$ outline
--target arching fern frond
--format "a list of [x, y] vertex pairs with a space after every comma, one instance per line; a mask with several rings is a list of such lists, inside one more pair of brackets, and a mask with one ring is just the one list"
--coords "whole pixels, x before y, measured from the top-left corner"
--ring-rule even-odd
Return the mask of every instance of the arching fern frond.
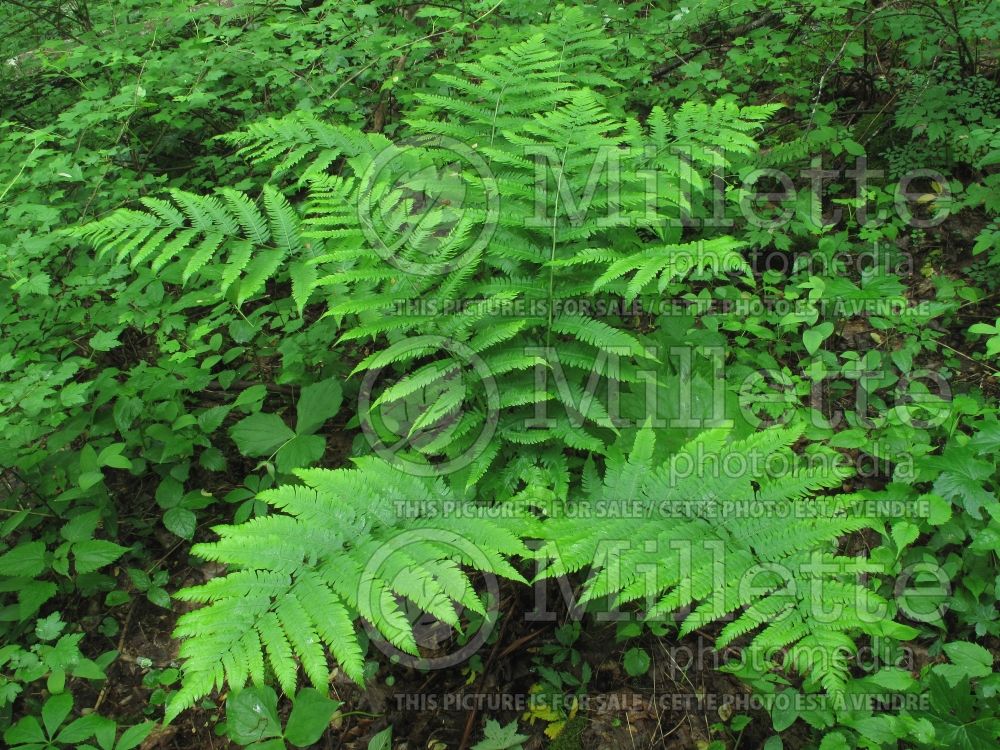
[[442, 482], [405, 475], [380, 460], [359, 459], [353, 469], [297, 471], [303, 485], [286, 485], [259, 494], [276, 512], [239, 525], [217, 527], [218, 541], [194, 546], [195, 555], [228, 566], [228, 574], [177, 593], [179, 599], [206, 605], [180, 617], [175, 635], [183, 640], [184, 680], [167, 707], [167, 721], [214, 689], [264, 683], [266, 664], [286, 693], [294, 695], [299, 666], [316, 689], [325, 690], [330, 676], [326, 649], [349, 678], [363, 682], [363, 653], [354, 623], [361, 617], [381, 637], [405, 653], [419, 654], [401, 599], [458, 629], [461, 609], [486, 612], [464, 568], [523, 581], [507, 559], [529, 554], [522, 539], [536, 535], [537, 521], [513, 508], [501, 515], [454, 496]]
[[238, 148], [238, 154], [254, 164], [265, 164], [273, 167], [272, 176], [276, 179], [293, 172], [297, 175], [297, 184], [305, 184], [315, 178], [322, 176], [337, 159], [355, 157], [363, 153], [374, 154], [391, 143], [381, 134], [365, 134], [353, 128], [326, 123], [307, 112], [297, 111], [280, 118], [269, 118], [248, 125], [240, 130], [220, 136], [221, 140]]
[[[170, 191], [171, 201], [148, 197], [141, 200], [149, 212], [121, 209], [100, 220], [67, 230], [68, 234], [83, 239], [96, 249], [99, 257], [113, 255], [119, 262], [129, 258], [133, 268], [147, 261], [154, 271], [160, 271], [173, 262], [177, 262], [183, 284], [200, 275], [218, 279], [223, 293], [238, 281], [237, 304], [241, 304], [259, 293], [284, 264], [315, 253], [302, 237], [297, 211], [277, 188], [266, 184], [261, 192], [264, 211], [246, 194], [230, 189], [222, 189], [215, 195], [202, 195], [179, 190]], [[316, 285], [316, 273], [302, 273], [293, 279], [296, 301], [302, 303]]]
[[591, 575], [584, 587], [582, 602], [608, 597], [613, 606], [635, 601], [644, 603], [645, 617], [653, 620], [689, 610], [681, 626], [682, 635], [717, 621], [729, 619], [718, 640], [719, 647], [755, 632], [748, 649], [812, 677], [829, 692], [842, 691], [848, 678], [848, 656], [855, 648], [851, 633], [883, 634], [894, 625], [891, 605], [859, 577], [861, 573], [880, 572], [881, 567], [865, 559], [837, 555], [839, 537], [879, 523], [855, 510], [861, 498], [849, 495], [814, 497], [816, 492], [839, 485], [847, 474], [829, 454], [803, 463], [790, 448], [801, 433], [792, 429], [770, 429], [728, 444], [722, 431], [705, 432], [663, 463], [654, 462], [654, 432], [648, 428], [639, 432], [629, 453], [610, 456], [603, 483], [590, 482], [588, 496], [578, 501], [571, 516], [555, 515], [542, 525], [546, 542], [539, 553], [548, 564], [545, 576], [559, 576], [589, 567]]

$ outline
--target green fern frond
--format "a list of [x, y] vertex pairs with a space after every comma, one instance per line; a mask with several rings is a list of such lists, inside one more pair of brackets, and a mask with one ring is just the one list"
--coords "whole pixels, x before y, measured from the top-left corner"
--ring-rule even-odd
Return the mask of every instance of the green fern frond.
[[[169, 191], [172, 201], [149, 197], [140, 200], [149, 211], [121, 209], [100, 220], [67, 231], [71, 235], [82, 238], [97, 249], [99, 256], [111, 254], [120, 262], [129, 257], [132, 267], [148, 262], [152, 270], [160, 272], [172, 262], [178, 261], [179, 279], [182, 285], [201, 275], [219, 278], [222, 293], [239, 281], [237, 300], [241, 304], [260, 292], [266, 283], [291, 259], [294, 301], [301, 310], [316, 285], [318, 274], [315, 264], [305, 263], [306, 248], [297, 212], [277, 189], [269, 185], [263, 187], [263, 212], [247, 194], [224, 188], [217, 195], [201, 195], [179, 190]], [[217, 273], [206, 273], [209, 268], [217, 269]]]
[[[848, 675], [848, 655], [853, 646], [852, 633], [879, 634], [892, 608], [863, 582], [859, 574], [881, 568], [866, 560], [834, 555], [839, 537], [873, 525], [877, 521], [851, 512], [852, 496], [842, 496], [835, 502], [810, 502], [811, 493], [840, 485], [848, 472], [837, 465], [832, 454], [826, 466], [806, 465], [789, 448], [801, 434], [797, 430], [773, 429], [756, 433], [741, 441], [725, 443], [723, 431], [705, 433], [662, 464], [654, 461], [654, 432], [648, 428], [639, 432], [628, 455], [611, 454], [602, 484], [592, 477], [586, 484], [587, 494], [571, 517], [552, 516], [542, 527], [546, 542], [539, 554], [547, 563], [545, 576], [558, 576], [591, 567], [582, 602], [610, 596], [616, 604], [644, 600], [647, 618], [661, 618], [694, 606], [681, 625], [682, 635], [737, 613], [719, 635], [720, 647], [758, 631], [748, 646], [815, 678], [828, 692], [842, 691]], [[596, 501], [616, 506], [620, 511], [596, 517], [585, 512]], [[772, 477], [766, 469], [768, 465], [784, 467]], [[822, 607], [836, 607], [833, 616]]]
[[458, 499], [441, 483], [404, 475], [379, 460], [358, 460], [357, 468], [336, 470], [301, 470], [302, 485], [285, 485], [259, 494], [276, 512], [239, 525], [218, 527], [219, 541], [194, 546], [195, 555], [229, 566], [228, 574], [177, 593], [178, 598], [204, 605], [179, 618], [175, 635], [183, 640], [180, 655], [184, 662], [184, 684], [167, 705], [167, 721], [224, 683], [237, 690], [248, 681], [261, 685], [266, 661], [284, 692], [294, 695], [299, 666], [316, 689], [325, 690], [329, 679], [328, 650], [346, 674], [359, 683], [363, 681], [363, 653], [354, 623], [361, 617], [395, 647], [416, 654], [418, 648], [398, 597], [403, 597], [445, 623], [459, 627], [461, 606], [483, 614], [484, 609], [464, 568], [523, 581], [508, 559], [529, 554], [522, 540], [536, 534], [537, 524], [528, 514], [491, 514], [488, 509]]

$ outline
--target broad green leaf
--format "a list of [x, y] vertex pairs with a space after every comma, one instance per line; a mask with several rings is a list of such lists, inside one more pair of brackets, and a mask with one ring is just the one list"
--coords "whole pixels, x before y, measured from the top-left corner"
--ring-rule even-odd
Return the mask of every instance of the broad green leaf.
[[897, 521], [892, 528], [891, 535], [898, 551], [897, 556], [901, 554], [906, 548], [916, 540], [919, 535], [919, 528], [914, 524], [907, 521]]
[[45, 743], [45, 734], [40, 724], [35, 716], [26, 716], [4, 732], [4, 740], [9, 746], [33, 743]]
[[230, 433], [240, 452], [246, 456], [269, 456], [285, 443], [295, 437], [294, 433], [277, 414], [256, 413], [245, 418], [232, 427]]
[[19, 620], [26, 620], [37, 612], [49, 600], [57, 593], [58, 588], [55, 583], [48, 581], [39, 581], [35, 580], [23, 585], [18, 592], [18, 601], [17, 616]]
[[198, 425], [204, 432], [209, 434], [215, 431], [223, 422], [231, 410], [231, 406], [216, 406], [205, 410], [198, 415]]
[[833, 333], [834, 327], [832, 322], [827, 321], [817, 326], [807, 330], [803, 334], [803, 342], [808, 353], [812, 355], [816, 353], [823, 342], [827, 338]]
[[518, 722], [515, 720], [506, 725], [502, 725], [495, 720], [487, 719], [485, 724], [484, 739], [472, 747], [472, 750], [516, 750], [529, 740], [529, 736], [518, 733]]
[[255, 686], [246, 688], [230, 695], [226, 703], [226, 723], [228, 737], [242, 746], [282, 735], [277, 709], [277, 694], [268, 686]]
[[105, 722], [109, 722], [110, 720], [97, 714], [92, 713], [73, 721], [61, 730], [56, 738], [58, 742], [68, 744], [81, 742], [92, 737]]
[[100, 331], [90, 339], [90, 347], [96, 351], [110, 351], [122, 345], [118, 338], [120, 332], [104, 331]]
[[60, 532], [64, 539], [71, 542], [80, 542], [92, 537], [97, 527], [100, 517], [100, 511], [94, 510], [74, 517], [64, 525]]
[[625, 652], [624, 659], [624, 668], [627, 674], [632, 677], [638, 677], [646, 674], [650, 667], [651, 661], [648, 652], [644, 649], [636, 647], [632, 648]]
[[943, 649], [953, 664], [946, 665], [936, 665], [933, 670], [945, 678], [952, 687], [956, 686], [963, 678], [971, 678], [986, 677], [992, 673], [993, 656], [988, 650], [977, 644], [965, 642], [953, 642], [944, 644]]
[[151, 587], [146, 593], [147, 599], [152, 603], [164, 609], [171, 609], [171, 602], [170, 597], [166, 590], [160, 587]]
[[896, 716], [879, 715], [855, 719], [845, 719], [842, 723], [858, 732], [858, 733], [879, 745], [894, 745], [901, 736], [905, 730]]
[[332, 700], [313, 688], [304, 688], [294, 698], [292, 710], [287, 723], [284, 734], [286, 740], [297, 747], [307, 747], [317, 742], [327, 728], [334, 713], [342, 704], [337, 701]]
[[287, 747], [281, 738], [275, 738], [255, 743], [246, 746], [245, 750], [287, 750]]
[[940, 526], [946, 523], [951, 519], [953, 510], [951, 503], [938, 495], [932, 493], [921, 496], [920, 500], [925, 501], [929, 508], [928, 523], [934, 526]]
[[830, 732], [825, 735], [819, 746], [819, 750], [850, 750], [850, 745], [842, 732]]
[[180, 507], [176, 507], [168, 509], [163, 517], [164, 524], [167, 529], [181, 538], [188, 539], [192, 538], [197, 525], [197, 520], [195, 514], [190, 510]]
[[771, 710], [772, 724], [774, 731], [778, 732], [782, 732], [794, 724], [798, 717], [798, 693], [792, 689], [787, 689], [775, 696], [775, 703]]
[[38, 638], [43, 641], [51, 641], [57, 639], [66, 626], [66, 623], [62, 621], [59, 611], [51, 613], [48, 617], [38, 619], [35, 624], [35, 633]]
[[131, 750], [141, 744], [148, 736], [152, 731], [156, 725], [154, 722], [146, 722], [130, 727], [124, 731], [115, 746], [115, 750]]
[[0, 570], [4, 575], [12, 577], [33, 577], [42, 573], [45, 567], [45, 544], [39, 541], [22, 544], [0, 556]]
[[297, 468], [307, 468], [322, 458], [325, 452], [326, 442], [323, 437], [315, 435], [296, 435], [281, 447], [276, 456], [276, 465], [279, 472], [288, 473]]
[[341, 383], [337, 379], [331, 378], [310, 385], [303, 388], [297, 404], [297, 411], [296, 432], [300, 435], [313, 433], [325, 422], [336, 414], [341, 407], [343, 396]]
[[880, 686], [892, 691], [897, 692], [908, 690], [914, 687], [917, 683], [913, 676], [905, 669], [891, 667], [887, 667], [871, 675], [868, 679]]
[[161, 508], [167, 509], [175, 507], [180, 503], [184, 496], [184, 487], [182, 483], [171, 477], [166, 477], [158, 484], [155, 496], [157, 502]]
[[263, 384], [256, 384], [243, 390], [236, 399], [233, 404], [234, 407], [245, 407], [250, 406], [250, 409], [245, 409], [245, 411], [255, 411], [259, 409], [259, 405], [267, 395], [267, 387]]
[[115, 561], [129, 549], [112, 542], [103, 540], [88, 540], [73, 545], [72, 549], [77, 573], [80, 574], [92, 572]]
[[73, 705], [73, 696], [69, 693], [63, 693], [49, 698], [43, 706], [41, 713], [45, 730], [49, 737], [54, 737], [57, 729], [61, 725], [72, 709]]
[[392, 742], [392, 727], [391, 725], [375, 735], [368, 743], [367, 750], [390, 750]]

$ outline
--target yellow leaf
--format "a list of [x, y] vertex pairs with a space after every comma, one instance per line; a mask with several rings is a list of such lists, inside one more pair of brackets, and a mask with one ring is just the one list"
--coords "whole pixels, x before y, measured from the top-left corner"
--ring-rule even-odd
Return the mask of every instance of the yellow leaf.
[[550, 723], [544, 731], [544, 734], [550, 738], [550, 740], [555, 740], [566, 726], [566, 720]]

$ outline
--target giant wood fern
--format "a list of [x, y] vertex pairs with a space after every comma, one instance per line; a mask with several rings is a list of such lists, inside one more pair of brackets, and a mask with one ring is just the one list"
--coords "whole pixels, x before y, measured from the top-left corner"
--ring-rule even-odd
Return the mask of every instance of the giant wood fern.
[[[587, 56], [567, 60], [563, 46], [541, 33], [509, 49], [459, 67], [464, 75], [438, 75], [440, 92], [427, 93], [407, 123], [418, 140], [394, 156], [397, 166], [425, 180], [401, 192], [396, 171], [373, 169], [374, 158], [360, 151], [347, 160], [363, 180], [362, 201], [380, 196], [390, 236], [403, 236], [418, 198], [447, 197], [445, 179], [428, 186], [426, 169], [432, 166], [456, 180], [462, 189], [461, 215], [449, 223], [444, 209], [393, 249], [393, 262], [417, 273], [401, 272], [371, 251], [358, 222], [341, 208], [350, 202], [352, 185], [341, 177], [317, 179], [306, 215], [307, 234], [324, 240], [338, 269], [320, 281], [350, 298], [332, 304], [331, 312], [344, 317], [343, 341], [386, 340], [388, 345], [363, 358], [355, 371], [369, 373], [403, 362], [405, 374], [375, 405], [406, 397], [456, 369], [436, 355], [407, 343], [407, 336], [433, 334], [461, 349], [466, 363], [474, 358], [498, 385], [499, 404], [489, 404], [480, 372], [468, 368], [467, 391], [483, 394], [460, 405], [451, 388], [427, 404], [427, 427], [456, 422], [443, 439], [412, 440], [407, 448], [426, 459], [476, 454], [459, 477], [468, 486], [481, 481], [505, 445], [507, 460], [533, 446], [534, 461], [504, 460], [505, 470], [486, 479], [504, 496], [541, 470], [562, 493], [567, 484], [564, 449], [603, 454], [619, 430], [606, 398], [596, 395], [593, 377], [636, 385], [640, 367], [668, 367], [637, 333], [629, 319], [573, 305], [581, 299], [611, 309], [617, 301], [657, 295], [686, 276], [750, 275], [738, 241], [724, 235], [684, 237], [678, 221], [693, 209], [686, 197], [704, 186], [686, 186], [680, 156], [718, 162], [753, 150], [748, 135], [774, 108], [738, 108], [729, 103], [686, 106], [672, 116], [655, 108], [645, 124], [611, 115], [603, 97], [593, 90], [576, 88], [566, 70]], [[467, 164], [456, 167], [455, 144], [465, 144], [490, 167], [489, 185]], [[472, 451], [491, 417], [496, 416], [494, 439]], [[661, 177], [651, 189], [647, 173], [655, 169]], [[447, 304], [459, 302], [460, 310], [449, 314]], [[440, 273], [419, 273], [430, 266]], [[490, 211], [495, 197], [500, 211]]]
[[[595, 385], [610, 381], [642, 388], [637, 370], [670, 366], [635, 330], [634, 319], [588, 307], [657, 296], [691, 275], [702, 278], [732, 274], [751, 278], [738, 241], [722, 234], [686, 229], [682, 222], [705, 187], [688, 164], [725, 165], [755, 152], [751, 134], [775, 107], [740, 108], [729, 102], [685, 105], [672, 114], [655, 107], [644, 123], [615, 115], [597, 88], [614, 88], [597, 70], [609, 44], [599, 26], [555, 24], [519, 43], [437, 76], [409, 118], [403, 143], [319, 122], [306, 114], [260, 123], [228, 138], [249, 160], [273, 166], [277, 175], [295, 172], [308, 191], [302, 219], [276, 188], [265, 186], [261, 206], [230, 189], [211, 197], [173, 192], [174, 203], [144, 198], [146, 211], [123, 210], [77, 231], [103, 252], [160, 269], [176, 258], [176, 278], [185, 283], [197, 274], [216, 281], [238, 306], [260, 292], [272, 275], [288, 279], [299, 311], [318, 291], [341, 326], [341, 343], [362, 343], [368, 349], [354, 373], [375, 382], [388, 371], [399, 380], [371, 397], [362, 417], [376, 449], [411, 470], [444, 463], [466, 489], [479, 482], [502, 453], [505, 469], [489, 476], [494, 495], [508, 496], [542, 472], [563, 496], [568, 482], [564, 449], [602, 454], [617, 436], [616, 414]], [[416, 335], [436, 337], [437, 345], [412, 345]], [[391, 410], [408, 412], [402, 420], [383, 418]], [[517, 460], [532, 445], [534, 462]]]
[[[398, 596], [445, 622], [459, 624], [454, 605], [483, 610], [462, 567], [520, 578], [507, 557], [527, 554], [523, 540], [541, 536], [550, 576], [592, 568], [584, 598], [609, 597], [621, 604], [646, 598], [649, 617], [693, 607], [682, 628], [685, 632], [729, 616], [720, 644], [757, 632], [750, 647], [783, 659], [836, 692], [845, 684], [852, 632], [884, 633], [888, 617], [862, 615], [887, 603], [856, 578], [869, 564], [837, 553], [837, 538], [873, 523], [853, 510], [854, 497], [807, 499], [844, 478], [836, 468], [799, 468], [771, 476], [762, 471], [710, 472], [731, 457], [781, 455], [792, 468], [794, 431], [772, 430], [728, 444], [723, 433], [706, 433], [667, 460], [655, 459], [653, 432], [641, 430], [628, 456], [618, 453], [623, 423], [597, 382], [619, 384], [626, 396], [646, 388], [641, 369], [666, 375], [672, 366], [631, 316], [614, 313], [616, 303], [656, 301], [686, 279], [752, 278], [739, 240], [684, 220], [704, 214], [707, 182], [697, 172], [752, 164], [757, 155], [753, 133], [776, 108], [692, 102], [671, 113], [656, 106], [642, 122], [622, 116], [601, 92], [615, 87], [596, 68], [609, 47], [600, 28], [567, 22], [438, 76], [410, 116], [401, 142], [324, 123], [306, 114], [259, 123], [227, 138], [249, 161], [271, 167], [276, 182], [292, 175], [308, 197], [296, 208], [271, 184], [256, 198], [228, 189], [204, 197], [174, 190], [168, 199], [142, 198], [143, 210], [122, 210], [75, 231], [107, 255], [160, 270], [173, 282], [215, 284], [237, 306], [260, 294], [271, 277], [289, 282], [297, 309], [321, 302], [340, 328], [339, 346], [357, 362], [353, 375], [363, 380], [359, 417], [373, 449], [391, 460], [361, 459], [354, 470], [299, 472], [304, 485], [288, 485], [261, 495], [279, 513], [219, 531], [220, 541], [195, 547], [197, 555], [229, 565], [230, 573], [180, 595], [206, 605], [179, 620], [186, 681], [167, 709], [169, 718], [226, 681], [232, 688], [263, 681], [268, 667], [286, 692], [294, 690], [298, 665], [318, 688], [327, 683], [326, 645], [348, 676], [362, 680], [362, 654], [353, 624], [360, 616], [400, 650], [417, 648]], [[435, 508], [468, 496], [470, 488], [491, 501], [556, 500], [543, 524], [522, 514], [496, 520], [469, 503], [467, 513], [401, 517], [393, 510], [400, 501]], [[586, 513], [561, 514], [560, 503], [594, 501], [642, 511], [590, 519]], [[842, 610], [833, 619], [816, 614], [814, 585]], [[448, 539], [475, 539], [482, 555], [463, 554]], [[605, 478], [578, 470], [595, 457], [606, 462]], [[401, 548], [404, 533], [429, 532]]]

